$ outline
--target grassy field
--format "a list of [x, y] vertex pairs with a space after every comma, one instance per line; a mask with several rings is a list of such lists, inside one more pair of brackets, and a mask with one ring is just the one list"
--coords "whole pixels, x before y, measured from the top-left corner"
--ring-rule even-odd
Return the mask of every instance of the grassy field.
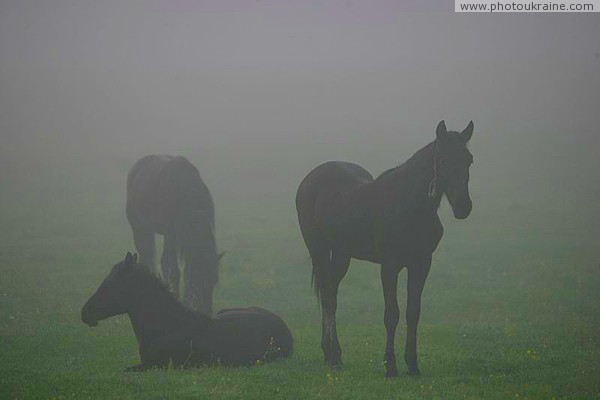
[[[293, 199], [295, 186], [307, 169], [295, 169], [288, 184], [262, 194], [240, 183], [217, 180], [210, 172], [205, 174], [216, 201], [219, 248], [226, 252], [215, 297], [216, 307], [255, 305], [272, 309], [287, 321], [295, 336], [295, 354], [288, 360], [254, 368], [208, 368], [127, 373], [122, 370], [138, 361], [137, 346], [128, 318], [123, 316], [103, 321], [93, 330], [80, 321], [80, 308], [109, 271], [133, 246], [123, 210], [126, 162], [95, 167], [80, 161], [76, 168], [58, 167], [25, 179], [3, 182], [0, 212], [0, 399], [72, 399], [303, 398], [496, 399], [519, 398], [600, 398], [600, 241], [598, 235], [599, 209], [591, 199], [541, 194], [515, 202], [499, 195], [500, 185], [482, 191], [483, 182], [473, 177], [474, 214], [466, 221], [453, 221], [446, 207], [440, 210], [447, 233], [437, 253], [425, 291], [419, 335], [420, 378], [406, 377], [404, 364], [400, 364], [401, 377], [386, 381], [382, 362], [385, 334], [383, 323], [383, 301], [378, 268], [374, 265], [353, 261], [339, 294], [338, 330], [344, 357], [344, 369], [335, 373], [322, 366], [319, 311], [310, 286], [310, 264], [297, 227]], [[405, 329], [401, 318], [396, 354], [401, 361]], [[406, 272], [402, 272], [399, 297], [404, 308]]]

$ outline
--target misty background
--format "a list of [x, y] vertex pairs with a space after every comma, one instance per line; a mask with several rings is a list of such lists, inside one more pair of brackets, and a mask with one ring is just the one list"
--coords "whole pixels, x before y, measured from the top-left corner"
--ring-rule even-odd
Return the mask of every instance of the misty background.
[[[456, 227], [445, 236], [459, 238], [464, 231], [476, 238], [478, 229], [508, 226], [513, 230], [585, 240], [586, 248], [598, 242], [600, 180], [598, 176], [600, 81], [600, 25], [596, 14], [454, 14], [452, 2], [341, 1], [319, 2], [149, 0], [145, 1], [2, 1], [0, 5], [0, 206], [2, 220], [18, 227], [4, 234], [37, 243], [46, 240], [46, 234], [90, 236], [89, 252], [103, 253], [102, 244], [92, 239], [105, 235], [89, 225], [89, 232], [74, 228], [100, 217], [116, 228], [105, 234], [126, 240], [122, 252], [134, 248], [124, 214], [126, 172], [138, 158], [150, 153], [185, 154], [199, 169], [215, 200], [220, 247], [234, 253], [242, 241], [233, 238], [245, 221], [261, 222], [266, 230], [292, 232], [289, 239], [297, 241], [297, 257], [306, 256], [296, 222], [294, 195], [299, 182], [314, 166], [331, 159], [357, 162], [376, 175], [402, 162], [434, 138], [435, 126], [443, 118], [450, 130], [462, 130], [472, 119], [476, 128], [470, 146], [475, 160], [470, 184], [475, 209], [468, 222], [453, 222], [446, 205], [441, 212], [444, 223]], [[18, 246], [4, 245], [5, 261], [26, 257]], [[73, 250], [58, 247], [56, 253]]]

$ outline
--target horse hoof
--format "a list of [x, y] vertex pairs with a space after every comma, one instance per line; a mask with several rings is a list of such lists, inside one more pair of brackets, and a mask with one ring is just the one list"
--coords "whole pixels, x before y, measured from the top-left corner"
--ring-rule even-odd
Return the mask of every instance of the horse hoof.
[[411, 368], [413, 369], [409, 369], [407, 374], [409, 375], [407, 376], [419, 376], [420, 374], [420, 372], [418, 368]]
[[329, 364], [329, 367], [334, 371], [341, 371], [343, 367], [342, 363], [341, 362], [337, 362], [335, 363]]
[[385, 377], [388, 378], [393, 378], [398, 377], [398, 371], [396, 370], [388, 370], [387, 372], [386, 370]]
[[141, 372], [145, 369], [144, 368], [140, 363], [139, 365], [131, 366], [124, 369], [123, 372]]
[[326, 359], [325, 364], [326, 366], [333, 370], [341, 370], [343, 365], [341, 359], [339, 359], [335, 361], [327, 361]]

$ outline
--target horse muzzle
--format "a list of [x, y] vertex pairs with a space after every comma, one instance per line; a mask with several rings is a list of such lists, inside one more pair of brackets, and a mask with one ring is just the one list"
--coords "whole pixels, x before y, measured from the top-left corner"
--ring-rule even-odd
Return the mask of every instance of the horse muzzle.
[[82, 308], [81, 313], [81, 318], [82, 322], [91, 327], [94, 327], [98, 325], [99, 318], [95, 318], [90, 314], [92, 314], [88, 308], [86, 303], [86, 305]]
[[469, 199], [469, 201], [462, 205], [458, 207], [453, 207], [453, 212], [456, 219], [461, 219], [459, 220], [465, 219], [469, 216], [472, 210], [472, 203]]

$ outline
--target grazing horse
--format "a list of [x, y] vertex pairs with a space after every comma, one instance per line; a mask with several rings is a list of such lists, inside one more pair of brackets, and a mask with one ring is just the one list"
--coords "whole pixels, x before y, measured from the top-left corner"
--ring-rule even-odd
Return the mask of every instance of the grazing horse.
[[201, 310], [211, 316], [213, 291], [218, 279], [218, 262], [222, 255], [217, 255], [214, 222], [214, 206], [212, 198], [197, 169], [184, 156], [148, 155], [137, 161], [129, 172], [127, 182], [126, 215], [133, 231], [134, 241], [142, 264], [155, 267], [155, 232], [164, 236], [164, 246], [161, 258], [161, 267], [163, 279], [168, 282], [176, 297], [179, 298], [180, 271], [178, 265], [178, 256], [182, 255], [185, 262], [184, 277], [184, 303], [193, 309]]
[[463, 132], [447, 131], [443, 120], [436, 128], [436, 139], [421, 149], [402, 165], [384, 172], [376, 179], [365, 169], [355, 164], [344, 162], [327, 162], [317, 167], [308, 174], [299, 186], [296, 197], [296, 205], [301, 231], [312, 260], [313, 284], [322, 309], [322, 335], [321, 344], [326, 364], [335, 367], [341, 365], [341, 351], [336, 332], [337, 288], [348, 270], [351, 258], [370, 261], [381, 265], [381, 278], [385, 303], [384, 320], [387, 336], [384, 360], [387, 377], [398, 376], [393, 342], [400, 314], [397, 299], [397, 281], [400, 270], [405, 266], [408, 271], [408, 286], [406, 316], [407, 329], [405, 355], [409, 375], [419, 375], [417, 360], [417, 328], [420, 312], [422, 291], [431, 266], [432, 254], [444, 234], [437, 212], [443, 194], [447, 196], [456, 218], [464, 219], [471, 213], [472, 205], [468, 190], [469, 170], [473, 158], [466, 146], [473, 132], [472, 120]]
[[243, 366], [270, 361], [291, 355], [293, 348], [292, 334], [285, 323], [276, 315], [264, 309], [253, 307], [222, 310], [213, 318], [201, 312], [191, 311], [177, 300], [159, 277], [155, 276], [148, 267], [137, 264], [137, 256], [127, 252], [125, 260], [115, 265], [95, 293], [85, 304], [81, 312], [82, 321], [89, 326], [96, 326], [99, 321], [115, 315], [128, 313], [138, 342], [141, 364], [129, 369], [134, 370], [144, 370], [155, 367], [162, 368], [169, 366], [182, 367], [216, 364], [227, 366]]

